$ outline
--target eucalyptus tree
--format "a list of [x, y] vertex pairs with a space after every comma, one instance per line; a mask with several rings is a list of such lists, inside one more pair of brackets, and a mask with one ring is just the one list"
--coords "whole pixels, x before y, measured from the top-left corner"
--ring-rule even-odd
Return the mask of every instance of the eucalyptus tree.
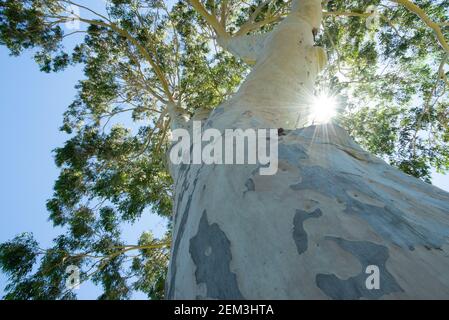
[[[0, 246], [0, 266], [10, 276], [6, 299], [75, 299], [75, 293], [66, 288], [67, 266], [79, 266], [82, 281], [90, 279], [103, 287], [102, 299], [128, 298], [133, 290], [143, 291], [151, 298], [397, 298], [449, 296], [447, 247], [449, 195], [429, 184], [431, 167], [445, 173], [449, 167], [449, 128], [447, 84], [449, 1], [385, 1], [251, 0], [193, 0], [171, 3], [155, 0], [110, 0], [101, 11], [89, 1], [53, 0], [1, 0], [0, 5], [0, 41], [15, 55], [30, 49], [43, 72], [57, 72], [77, 63], [84, 65], [85, 79], [79, 81], [77, 98], [67, 109], [61, 129], [69, 135], [64, 146], [55, 150], [55, 162], [62, 170], [47, 205], [53, 224], [66, 230], [50, 248], [41, 248], [30, 234], [22, 234]], [[258, 176], [258, 165], [174, 165], [167, 160], [171, 129], [190, 128], [193, 120], [204, 120], [207, 126], [223, 131], [228, 128], [270, 128], [279, 131], [279, 172], [273, 176]], [[146, 209], [169, 219], [169, 233], [161, 240], [145, 232], [137, 244], [124, 244], [120, 234], [120, 222], [137, 221]], [[338, 114], [330, 124], [319, 124], [314, 96], [329, 96], [338, 101]], [[380, 273], [379, 288], [370, 289], [366, 282], [369, 269]], [[67, 47], [69, 37], [78, 43], [73, 49]]]

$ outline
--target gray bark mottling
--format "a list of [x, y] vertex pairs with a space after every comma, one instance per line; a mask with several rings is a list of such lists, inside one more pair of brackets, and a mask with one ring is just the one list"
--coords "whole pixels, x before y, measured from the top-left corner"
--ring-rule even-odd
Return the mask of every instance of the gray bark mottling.
[[[321, 125], [290, 131], [279, 139], [279, 172], [273, 176], [259, 176], [256, 165], [240, 165], [192, 166], [182, 171], [177, 186], [177, 207], [175, 219], [173, 259], [170, 269], [169, 298], [232, 299], [330, 299], [379, 298], [383, 299], [404, 298], [449, 298], [449, 194], [437, 188], [405, 174], [369, 154], [356, 145], [343, 129], [333, 125]], [[367, 290], [365, 286], [367, 265], [377, 265], [380, 271], [380, 290]]]
[[[174, 239], [167, 283], [167, 298], [172, 299], [340, 299], [449, 298], [449, 194], [403, 173], [361, 149], [342, 128], [334, 125], [307, 126], [310, 101], [316, 76], [323, 64], [323, 52], [313, 46], [312, 29], [319, 22], [320, 0], [300, 0], [299, 11], [293, 13], [268, 36], [254, 68], [235, 96], [216, 109], [207, 119], [207, 126], [223, 130], [227, 128], [277, 128], [292, 129], [279, 139], [279, 172], [273, 176], [260, 176], [257, 165], [191, 165], [171, 166], [175, 182]], [[380, 272], [380, 289], [366, 289], [366, 266], [376, 265]], [[309, 12], [306, 18], [300, 12]]]

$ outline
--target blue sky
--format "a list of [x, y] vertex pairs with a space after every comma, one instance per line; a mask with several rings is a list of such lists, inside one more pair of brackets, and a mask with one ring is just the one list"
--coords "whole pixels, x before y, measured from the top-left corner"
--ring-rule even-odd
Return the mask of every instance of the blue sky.
[[[29, 51], [18, 57], [11, 57], [5, 47], [0, 46], [0, 149], [2, 150], [0, 160], [0, 174], [2, 178], [0, 184], [0, 242], [6, 241], [23, 232], [32, 232], [43, 248], [50, 246], [53, 238], [60, 234], [61, 230], [55, 229], [48, 220], [48, 214], [45, 207], [46, 201], [51, 197], [53, 184], [59, 172], [54, 163], [52, 150], [61, 146], [68, 137], [59, 131], [63, 118], [63, 113], [75, 97], [77, 92], [74, 86], [83, 76], [82, 66], [69, 67], [64, 72], [47, 74], [40, 72]], [[165, 233], [166, 221], [148, 211], [134, 225], [126, 224], [122, 226], [122, 233], [125, 243], [135, 244], [142, 232], [149, 230], [159, 238]], [[96, 299], [102, 291], [90, 283], [83, 283], [77, 293], [80, 299]], [[98, 12], [105, 13], [104, 1], [80, 0], [78, 3], [87, 5]], [[64, 44], [70, 51], [83, 35], [68, 37]], [[0, 271], [0, 299], [4, 294], [7, 278]], [[145, 295], [138, 293], [133, 295], [133, 299], [146, 299]], [[86, 17], [90, 17], [90, 13], [84, 10], [80, 13]], [[85, 29], [85, 25], [80, 25], [81, 29]]]
[[[61, 73], [55, 74], [46, 74], [39, 71], [30, 54], [25, 54], [19, 57], [10, 57], [5, 47], [0, 47], [0, 146], [1, 150], [0, 169], [0, 242], [3, 242], [22, 232], [33, 232], [42, 246], [49, 245], [51, 241], [61, 231], [53, 228], [51, 223], [47, 220], [48, 216], [45, 206], [46, 200], [51, 197], [53, 184], [58, 174], [58, 170], [54, 164], [52, 150], [62, 145], [67, 136], [57, 130], [62, 125], [62, 115], [66, 108], [73, 100], [76, 94], [74, 86], [83, 76], [81, 67], [72, 67]], [[136, 243], [142, 231], [151, 230], [158, 236], [162, 235], [164, 224], [162, 220], [147, 212], [140, 221], [133, 226], [123, 225], [124, 237], [128, 243]], [[91, 284], [83, 284], [78, 292], [80, 298], [95, 299], [100, 291]], [[0, 297], [3, 296], [3, 291], [6, 284], [6, 277], [0, 273]], [[137, 294], [133, 298], [143, 298], [144, 296]]]

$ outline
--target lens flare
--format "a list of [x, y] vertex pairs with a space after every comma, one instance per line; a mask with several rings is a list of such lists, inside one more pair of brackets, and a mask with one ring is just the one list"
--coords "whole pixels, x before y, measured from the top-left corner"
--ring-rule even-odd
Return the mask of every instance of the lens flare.
[[325, 94], [321, 94], [313, 98], [311, 119], [314, 124], [321, 124], [330, 122], [332, 118], [336, 116], [337, 112], [337, 103], [336, 98]]

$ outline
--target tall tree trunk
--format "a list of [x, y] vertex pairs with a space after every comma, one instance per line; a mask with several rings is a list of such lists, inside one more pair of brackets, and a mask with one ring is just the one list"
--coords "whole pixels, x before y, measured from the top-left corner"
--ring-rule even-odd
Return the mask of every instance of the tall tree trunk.
[[313, 46], [313, 29], [319, 27], [321, 16], [320, 0], [296, 0], [291, 14], [267, 37], [253, 70], [234, 97], [215, 110], [207, 119], [206, 126], [222, 130], [229, 128], [285, 128], [285, 134], [279, 137], [279, 171], [273, 176], [259, 176], [259, 165], [183, 165], [171, 167], [175, 183], [175, 203], [173, 241], [166, 293], [169, 299], [300, 299], [417, 298], [449, 298], [449, 194], [399, 171], [361, 149], [341, 127], [333, 125], [309, 125], [309, 108], [315, 77], [323, 66], [323, 51]]

